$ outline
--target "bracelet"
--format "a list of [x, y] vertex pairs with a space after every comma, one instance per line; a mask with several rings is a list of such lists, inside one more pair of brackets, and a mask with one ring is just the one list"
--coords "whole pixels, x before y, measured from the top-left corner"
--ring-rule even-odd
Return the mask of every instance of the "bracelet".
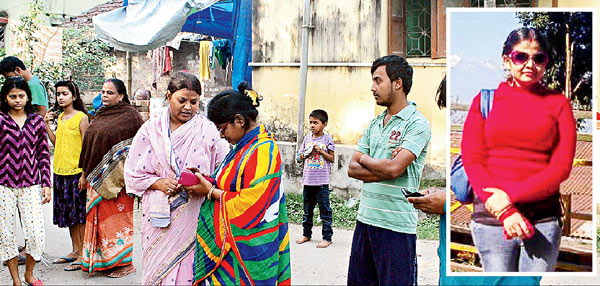
[[215, 185], [212, 185], [211, 188], [208, 193], [206, 197], [207, 200], [212, 200], [212, 195], [213, 191], [217, 188], [216, 187]]
[[504, 207], [504, 208], [500, 210], [496, 216], [496, 217], [499, 221], [500, 219], [506, 212], [507, 211], [514, 205], [510, 204], [509, 204]]
[[512, 204], [508, 203], [510, 204], [507, 205], [497, 213], [496, 217], [498, 218], [499, 217], [506, 211], [511, 207], [512, 207]]

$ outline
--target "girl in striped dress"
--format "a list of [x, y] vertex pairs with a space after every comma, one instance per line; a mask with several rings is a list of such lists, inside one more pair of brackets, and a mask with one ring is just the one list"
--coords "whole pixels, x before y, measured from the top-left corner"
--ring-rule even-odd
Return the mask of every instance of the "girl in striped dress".
[[18, 272], [17, 250], [15, 227], [15, 215], [19, 210], [26, 246], [26, 262], [25, 281], [31, 285], [44, 285], [41, 281], [32, 274], [36, 261], [40, 259], [44, 249], [45, 237], [42, 204], [48, 203], [51, 199], [50, 182], [50, 157], [43, 117], [33, 111], [31, 92], [27, 83], [22, 77], [9, 77], [1, 89], [0, 95], [0, 260], [6, 261], [13, 281], [13, 285], [21, 285], [22, 282]]
[[55, 116], [54, 112], [48, 112], [44, 118], [47, 132], [51, 141], [55, 145], [53, 167], [54, 171], [53, 180], [54, 197], [53, 212], [53, 223], [61, 228], [68, 227], [72, 243], [72, 252], [54, 260], [55, 264], [72, 262], [63, 269], [67, 271], [79, 270], [81, 266], [81, 255], [85, 226], [85, 218], [86, 192], [79, 189], [78, 184], [82, 169], [78, 167], [79, 159], [82, 147], [82, 139], [89, 124], [88, 115], [80, 95], [78, 87], [73, 81], [68, 80], [55, 83], [56, 93], [56, 101], [55, 106], [59, 106], [62, 111], [58, 116], [56, 134], [51, 130], [49, 123]]

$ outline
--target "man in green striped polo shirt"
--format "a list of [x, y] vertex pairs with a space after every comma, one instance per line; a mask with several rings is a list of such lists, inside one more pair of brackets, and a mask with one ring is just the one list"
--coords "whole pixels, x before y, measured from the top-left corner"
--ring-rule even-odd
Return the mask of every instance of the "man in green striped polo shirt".
[[[348, 176], [364, 181], [352, 245], [348, 277], [348, 285], [416, 285], [416, 239], [417, 211], [405, 197], [417, 192], [424, 165], [431, 134], [429, 121], [417, 110], [415, 102], [406, 100], [412, 85], [413, 69], [403, 57], [392, 55], [377, 59], [373, 64], [371, 70], [373, 84], [371, 89], [377, 105], [385, 106], [386, 110], [370, 122], [362, 137], [359, 141], [348, 168]], [[393, 158], [392, 153], [397, 147], [403, 147]]]

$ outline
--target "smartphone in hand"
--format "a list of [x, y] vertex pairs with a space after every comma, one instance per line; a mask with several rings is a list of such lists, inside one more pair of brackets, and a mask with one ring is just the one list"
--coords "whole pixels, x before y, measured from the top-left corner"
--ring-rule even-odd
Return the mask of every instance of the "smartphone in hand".
[[[184, 171], [181, 175], [179, 179], [178, 183], [184, 186], [189, 186], [196, 185], [200, 183], [200, 181], [197, 176], [193, 173], [192, 172]], [[216, 183], [214, 182], [216, 181], [212, 178], [207, 176], [202, 176], [212, 184]]]
[[405, 193], [405, 197], [423, 197], [424, 195], [419, 192], [414, 192], [410, 193]]

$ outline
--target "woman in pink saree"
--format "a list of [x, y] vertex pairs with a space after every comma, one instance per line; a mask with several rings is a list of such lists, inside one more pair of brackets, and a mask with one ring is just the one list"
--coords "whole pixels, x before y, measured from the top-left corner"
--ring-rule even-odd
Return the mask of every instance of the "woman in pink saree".
[[144, 124], [134, 138], [125, 165], [125, 180], [128, 192], [142, 197], [143, 216], [142, 221], [142, 264], [143, 272], [142, 285], [172, 285], [191, 284], [193, 279], [193, 268], [196, 232], [200, 206], [205, 197], [190, 196], [185, 192], [177, 192], [178, 178], [187, 167], [197, 168], [204, 173], [212, 173], [229, 151], [229, 144], [220, 138], [220, 134], [214, 124], [205, 117], [197, 113], [200, 102], [201, 86], [199, 80], [191, 74], [181, 72], [174, 75], [168, 85], [167, 98], [170, 107], [158, 117], [151, 119]]

